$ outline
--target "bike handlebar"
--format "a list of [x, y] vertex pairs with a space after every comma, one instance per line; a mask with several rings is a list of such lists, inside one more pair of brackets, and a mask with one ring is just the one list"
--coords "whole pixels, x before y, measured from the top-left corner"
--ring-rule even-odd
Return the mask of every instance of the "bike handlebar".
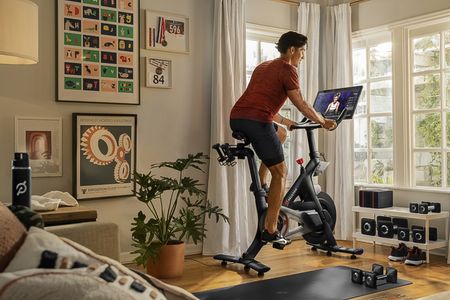
[[[290, 126], [291, 130], [296, 129], [315, 129], [323, 127], [321, 125], [310, 120], [305, 117], [303, 121]], [[346, 109], [343, 109], [340, 114], [336, 121], [337, 126], [333, 129], [329, 131], [331, 131], [335, 130], [342, 121], [344, 120], [346, 112]]]

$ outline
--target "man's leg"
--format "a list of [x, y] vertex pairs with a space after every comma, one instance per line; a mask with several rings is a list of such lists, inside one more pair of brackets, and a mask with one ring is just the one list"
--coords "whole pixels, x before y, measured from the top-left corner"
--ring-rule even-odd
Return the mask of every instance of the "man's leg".
[[265, 229], [271, 234], [277, 231], [277, 224], [279, 212], [281, 206], [282, 200], [284, 193], [285, 184], [287, 175], [287, 167], [284, 161], [268, 168], [272, 177], [270, 185], [269, 193], [267, 201], [268, 203], [268, 207], [265, 222]]
[[[267, 175], [269, 170], [268, 170], [267, 166], [263, 163], [261, 163], [259, 170], [259, 174], [261, 185], [262, 186], [267, 185]], [[287, 131], [284, 127], [278, 126], [276, 132], [279, 139], [282, 145], [286, 141], [287, 135]]]

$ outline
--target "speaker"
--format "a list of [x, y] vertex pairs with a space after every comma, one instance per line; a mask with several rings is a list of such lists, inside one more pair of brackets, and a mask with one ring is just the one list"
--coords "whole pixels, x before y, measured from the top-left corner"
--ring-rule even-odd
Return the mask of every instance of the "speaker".
[[375, 236], [376, 230], [376, 223], [374, 219], [364, 218], [362, 218], [361, 221], [361, 233], [367, 235]]
[[382, 220], [381, 220], [377, 222], [377, 226], [378, 236], [386, 238], [393, 238], [394, 234], [392, 221]]
[[409, 241], [410, 239], [410, 232], [409, 228], [403, 227], [398, 227], [397, 234], [398, 240], [405, 241]]

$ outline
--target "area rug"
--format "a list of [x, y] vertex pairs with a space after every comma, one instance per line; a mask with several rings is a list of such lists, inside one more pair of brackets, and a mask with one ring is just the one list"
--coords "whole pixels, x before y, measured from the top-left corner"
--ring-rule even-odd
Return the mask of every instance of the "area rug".
[[366, 287], [362, 284], [354, 284], [351, 280], [351, 268], [343, 266], [338, 266], [276, 278], [243, 284], [235, 286], [200, 292], [195, 294], [200, 300], [249, 300], [253, 299], [264, 300], [276, 300], [287, 299], [291, 300], [300, 299], [329, 300], [348, 299], [411, 284], [411, 282], [399, 279], [397, 283], [387, 283], [380, 285], [375, 289]]

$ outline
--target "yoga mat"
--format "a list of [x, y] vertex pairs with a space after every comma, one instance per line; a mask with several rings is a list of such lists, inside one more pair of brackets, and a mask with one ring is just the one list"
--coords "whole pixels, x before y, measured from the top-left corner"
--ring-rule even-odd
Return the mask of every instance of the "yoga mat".
[[411, 282], [399, 279], [397, 283], [389, 283], [380, 285], [374, 289], [366, 287], [364, 284], [356, 284], [351, 282], [351, 267], [338, 266], [276, 278], [243, 284], [235, 286], [195, 293], [198, 298], [202, 300], [250, 300], [254, 299], [263, 300], [276, 300], [287, 299], [292, 300], [299, 299], [330, 300], [347, 299], [398, 287], [411, 284]]

